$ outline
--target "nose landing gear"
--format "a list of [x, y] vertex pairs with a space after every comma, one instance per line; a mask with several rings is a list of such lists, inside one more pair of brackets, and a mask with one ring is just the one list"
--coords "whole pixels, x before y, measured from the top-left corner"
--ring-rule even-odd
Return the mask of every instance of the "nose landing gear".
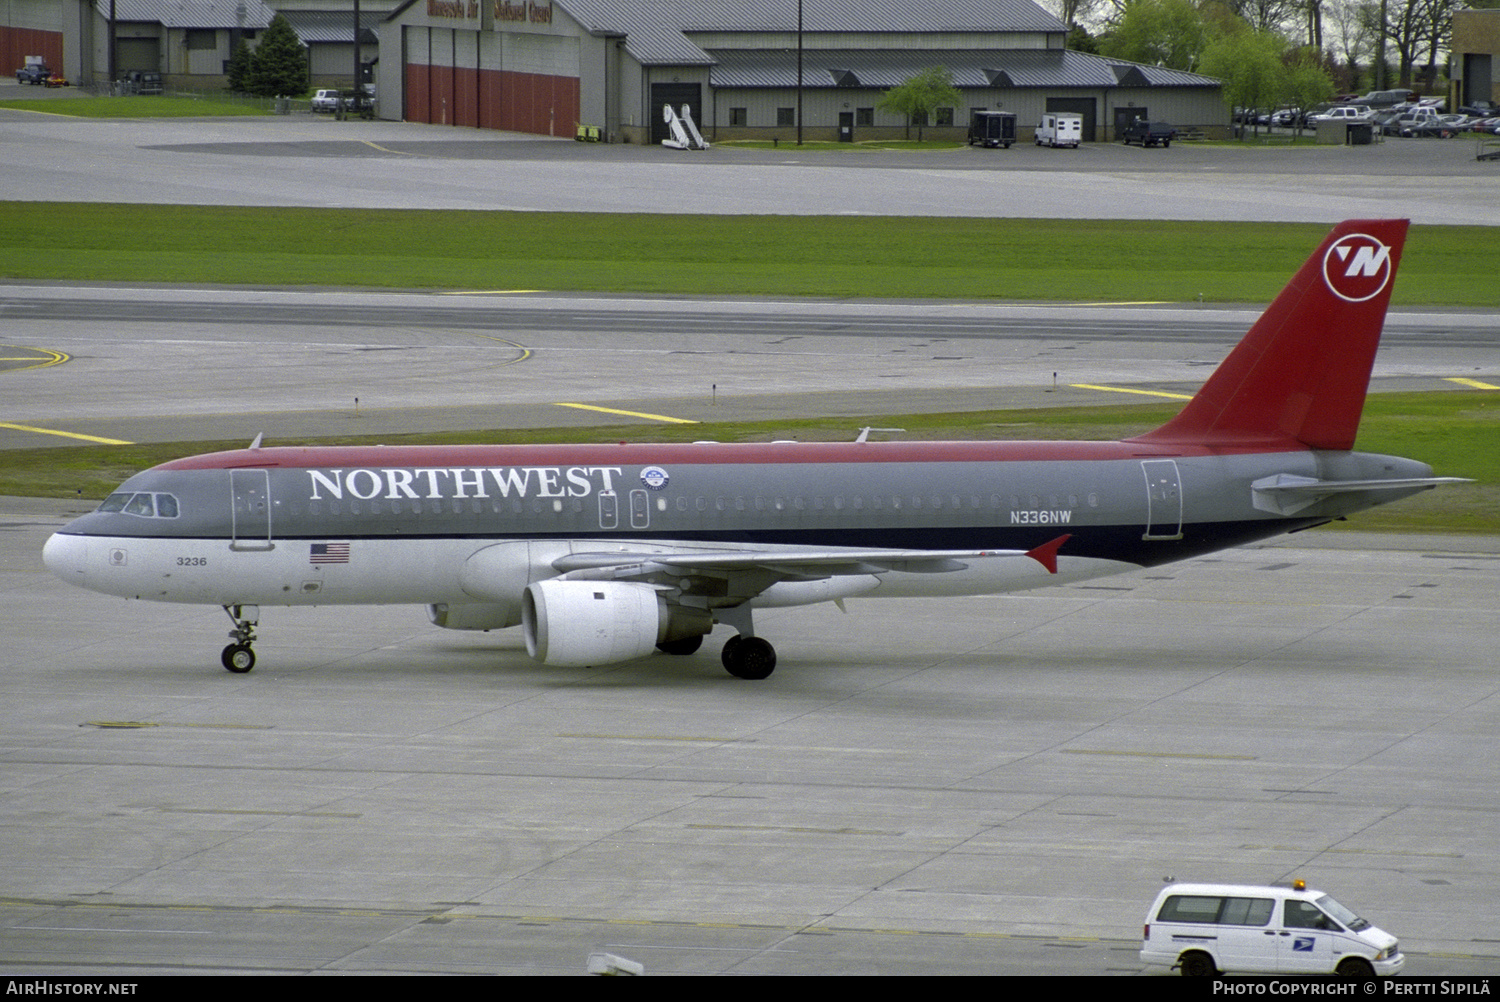
[[256, 638], [254, 631], [258, 623], [258, 606], [225, 605], [224, 610], [236, 627], [228, 633], [228, 637], [235, 642], [225, 647], [221, 654], [221, 662], [224, 668], [233, 673], [248, 673], [254, 666], [257, 661], [251, 645]]

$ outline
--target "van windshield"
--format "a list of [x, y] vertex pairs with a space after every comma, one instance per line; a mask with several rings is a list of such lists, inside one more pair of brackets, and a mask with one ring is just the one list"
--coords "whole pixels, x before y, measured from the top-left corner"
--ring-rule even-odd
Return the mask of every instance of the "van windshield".
[[1360, 931], [1369, 927], [1370, 923], [1357, 915], [1327, 894], [1315, 900], [1319, 908], [1352, 931]]

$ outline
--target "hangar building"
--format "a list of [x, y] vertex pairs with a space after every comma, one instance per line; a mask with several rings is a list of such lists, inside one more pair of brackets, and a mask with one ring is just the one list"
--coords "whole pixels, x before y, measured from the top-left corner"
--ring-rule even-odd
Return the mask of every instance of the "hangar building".
[[964, 99], [962, 107], [936, 109], [927, 135], [962, 136], [972, 109], [1013, 110], [1023, 126], [1033, 126], [1045, 110], [1081, 113], [1085, 140], [1112, 140], [1118, 127], [1140, 115], [1219, 135], [1228, 119], [1217, 80], [1202, 75], [1110, 59], [1065, 49], [1066, 25], [1029, 0], [804, 0], [800, 33], [797, 3], [746, 4], [739, 0], [406, 0], [380, 27], [379, 92], [382, 118], [572, 137], [578, 125], [600, 127], [605, 141], [655, 142], [666, 136], [662, 107], [687, 104], [707, 138], [795, 138], [800, 114], [804, 139], [869, 139], [903, 135], [905, 119], [876, 107], [883, 92], [931, 65], [947, 67]]

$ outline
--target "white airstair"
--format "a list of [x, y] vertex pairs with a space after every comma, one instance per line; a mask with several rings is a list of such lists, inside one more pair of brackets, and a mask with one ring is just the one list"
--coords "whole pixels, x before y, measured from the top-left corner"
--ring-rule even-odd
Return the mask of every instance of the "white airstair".
[[707, 150], [710, 145], [703, 137], [694, 123], [689, 105], [683, 104], [679, 115], [670, 105], [664, 105], [663, 117], [671, 132], [670, 138], [662, 139], [662, 145], [676, 149]]

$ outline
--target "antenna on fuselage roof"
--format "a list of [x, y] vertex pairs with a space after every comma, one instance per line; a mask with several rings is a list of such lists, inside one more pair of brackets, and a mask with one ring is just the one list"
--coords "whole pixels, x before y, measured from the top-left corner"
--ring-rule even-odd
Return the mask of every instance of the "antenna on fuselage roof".
[[906, 430], [902, 428], [888, 428], [868, 427], [862, 428], [856, 440], [856, 443], [866, 443], [871, 432], [894, 433], [900, 433]]
[[262, 433], [258, 433], [248, 447], [251, 450], [257, 450], [261, 448], [263, 437], [263, 431]]

